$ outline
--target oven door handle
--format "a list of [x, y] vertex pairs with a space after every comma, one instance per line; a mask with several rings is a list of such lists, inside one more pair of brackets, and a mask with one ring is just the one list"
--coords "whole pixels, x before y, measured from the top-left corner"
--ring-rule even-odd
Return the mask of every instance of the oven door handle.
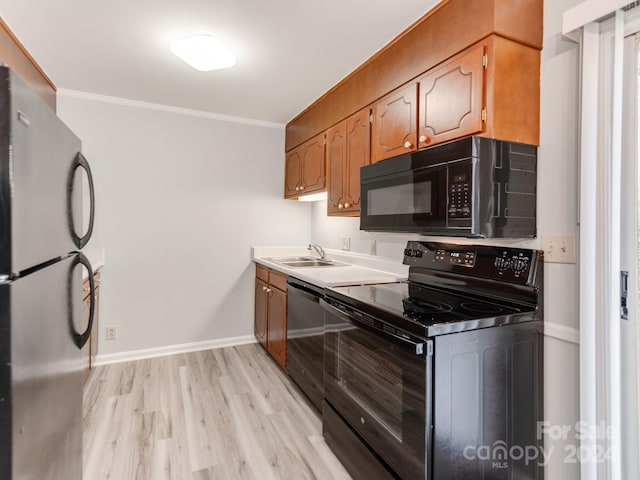
[[417, 356], [433, 354], [433, 345], [432, 341], [420, 342], [416, 342], [406, 338], [384, 331], [375, 328], [366, 322], [358, 320], [356, 317], [351, 316], [325, 301], [324, 299], [320, 299], [320, 304], [324, 309], [341, 319], [351, 324], [375, 331], [379, 335], [392, 338], [397, 342], [409, 347]]

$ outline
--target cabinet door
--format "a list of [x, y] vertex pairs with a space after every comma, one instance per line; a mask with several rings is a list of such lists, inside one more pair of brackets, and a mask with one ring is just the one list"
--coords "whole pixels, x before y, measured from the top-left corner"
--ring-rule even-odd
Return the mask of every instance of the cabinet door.
[[299, 147], [286, 154], [285, 161], [285, 197], [295, 197], [298, 195], [298, 191], [301, 184], [301, 151]]
[[419, 86], [420, 97], [419, 118], [419, 148], [424, 147], [481, 132], [483, 128], [483, 86], [484, 82], [483, 51], [482, 45], [478, 45], [443, 65], [432, 70], [420, 79]]
[[346, 122], [347, 154], [347, 160], [345, 172], [345, 199], [344, 210], [346, 215], [354, 216], [358, 216], [360, 211], [360, 168], [370, 163], [370, 134], [371, 130], [370, 113], [369, 107], [348, 118]]
[[324, 133], [318, 135], [302, 145], [302, 149], [301, 158], [302, 166], [301, 170], [302, 180], [300, 187], [301, 193], [306, 193], [312, 191], [323, 190], [325, 187], [325, 156]]
[[416, 150], [417, 132], [417, 84], [412, 84], [407, 87], [402, 87], [386, 96], [374, 106], [374, 117], [372, 137], [372, 163], [398, 155]]
[[343, 198], [344, 194], [345, 174], [346, 168], [346, 125], [344, 121], [327, 131], [327, 155], [328, 177], [328, 192], [327, 213], [331, 215], [341, 214], [344, 206], [344, 202]]
[[268, 328], [267, 349], [278, 363], [286, 370], [286, 340], [287, 324], [286, 320], [287, 316], [287, 294], [274, 288], [270, 288], [269, 294], [268, 311], [269, 323]]
[[268, 309], [268, 287], [266, 283], [256, 278], [255, 291], [255, 309], [254, 332], [256, 338], [266, 349], [267, 345], [267, 329], [268, 325], [267, 323]]

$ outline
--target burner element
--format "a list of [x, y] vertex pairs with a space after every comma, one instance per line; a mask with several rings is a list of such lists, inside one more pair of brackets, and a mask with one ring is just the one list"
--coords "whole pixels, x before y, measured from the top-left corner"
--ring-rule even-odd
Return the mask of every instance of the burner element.
[[404, 316], [420, 321], [423, 320], [427, 320], [423, 317], [428, 317], [433, 318], [434, 315], [441, 315], [446, 314], [452, 311], [452, 307], [445, 303], [421, 300], [413, 297], [403, 299]]
[[409, 299], [404, 299], [403, 302], [405, 309], [422, 313], [447, 313], [451, 311], [452, 307], [445, 303], [430, 301], [426, 301], [411, 297], [407, 298]]
[[468, 302], [462, 302], [459, 306], [463, 309], [471, 312], [475, 312], [485, 314], [498, 314], [503, 312], [503, 308], [497, 305], [484, 303]]

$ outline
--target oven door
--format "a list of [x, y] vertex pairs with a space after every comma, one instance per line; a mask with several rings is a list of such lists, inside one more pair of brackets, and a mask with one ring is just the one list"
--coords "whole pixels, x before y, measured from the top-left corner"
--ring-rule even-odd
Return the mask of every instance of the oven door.
[[321, 304], [325, 310], [325, 345], [324, 366], [325, 398], [346, 421], [387, 464], [394, 471], [402, 478], [428, 478], [431, 430], [432, 342], [398, 332], [392, 325], [352, 312], [344, 312], [323, 300]]

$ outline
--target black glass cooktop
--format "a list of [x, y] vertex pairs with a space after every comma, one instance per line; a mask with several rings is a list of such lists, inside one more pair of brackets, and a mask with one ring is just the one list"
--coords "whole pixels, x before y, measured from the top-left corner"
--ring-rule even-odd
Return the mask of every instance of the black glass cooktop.
[[[516, 304], [507, 303], [447, 292], [411, 282], [337, 287], [327, 289], [327, 297], [337, 299], [342, 303], [374, 316], [383, 317], [399, 326], [404, 326], [408, 330], [421, 333], [424, 328], [437, 325], [499, 317], [522, 313], [531, 310]], [[411, 328], [411, 324], [418, 328]]]

